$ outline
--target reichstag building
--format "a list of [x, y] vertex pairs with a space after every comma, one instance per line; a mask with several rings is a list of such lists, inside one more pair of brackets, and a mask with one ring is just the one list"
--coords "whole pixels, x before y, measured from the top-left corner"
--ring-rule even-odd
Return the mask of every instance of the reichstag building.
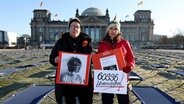
[[[51, 48], [60, 37], [61, 39], [61, 34], [64, 32], [68, 31], [68, 21], [62, 20], [64, 21], [58, 20], [52, 20], [51, 18], [51, 14], [48, 10], [44, 9], [37, 9], [33, 11], [33, 17], [30, 24], [31, 26], [31, 45], [34, 46], [40, 45], [45, 46], [51, 46]], [[129, 40], [132, 46], [151, 45], [153, 42], [153, 35], [154, 23], [152, 19], [151, 18], [151, 11], [149, 10], [137, 10], [134, 14], [134, 20], [128, 21], [120, 21], [121, 27], [121, 32], [123, 33], [123, 37], [128, 40]], [[98, 46], [98, 42], [104, 37], [107, 26], [111, 19], [110, 18], [109, 10], [107, 8], [104, 15], [98, 8], [91, 7], [86, 9], [80, 15], [78, 9], [76, 9], [75, 17], [78, 17], [81, 21], [81, 31], [87, 33], [92, 39], [93, 46], [96, 47]]]

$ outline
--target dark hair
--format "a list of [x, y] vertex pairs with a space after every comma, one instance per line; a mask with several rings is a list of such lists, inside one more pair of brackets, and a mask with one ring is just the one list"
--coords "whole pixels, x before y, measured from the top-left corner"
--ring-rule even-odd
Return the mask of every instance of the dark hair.
[[79, 71], [81, 67], [82, 63], [80, 59], [76, 57], [71, 57], [68, 62], [67, 64], [69, 72], [79, 72]]
[[78, 22], [81, 26], [81, 22], [79, 18], [75, 17], [76, 18], [70, 18], [69, 23], [69, 29], [70, 27], [70, 26], [72, 22]]

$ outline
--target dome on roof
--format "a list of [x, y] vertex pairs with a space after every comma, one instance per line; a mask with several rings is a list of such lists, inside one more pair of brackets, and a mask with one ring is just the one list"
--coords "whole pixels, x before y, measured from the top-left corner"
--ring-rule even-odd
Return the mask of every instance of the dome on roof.
[[83, 11], [82, 16], [102, 16], [102, 12], [97, 8], [92, 7], [88, 8], [87, 9]]

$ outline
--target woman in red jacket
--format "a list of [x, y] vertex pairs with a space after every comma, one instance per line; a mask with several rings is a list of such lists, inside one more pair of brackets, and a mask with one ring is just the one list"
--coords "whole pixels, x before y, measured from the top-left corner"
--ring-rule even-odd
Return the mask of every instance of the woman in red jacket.
[[[125, 56], [125, 60], [127, 65], [124, 69], [121, 69], [126, 73], [128, 73], [134, 68], [135, 64], [134, 55], [129, 42], [121, 37], [122, 33], [121, 35], [120, 28], [120, 23], [118, 21], [114, 20], [110, 22], [106, 31], [106, 35], [103, 39], [99, 44], [98, 53], [110, 50], [117, 48], [121, 48]], [[113, 102], [114, 94], [102, 93], [102, 103], [105, 104], [113, 104]], [[115, 94], [117, 95], [118, 103], [121, 104], [129, 104], [129, 96], [127, 93], [126, 95], [122, 94]]]

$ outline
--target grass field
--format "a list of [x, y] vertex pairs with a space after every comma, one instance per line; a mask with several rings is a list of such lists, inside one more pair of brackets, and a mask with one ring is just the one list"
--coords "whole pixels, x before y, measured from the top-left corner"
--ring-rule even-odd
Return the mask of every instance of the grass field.
[[[36, 63], [36, 66], [32, 67], [28, 67], [27, 69], [23, 71], [19, 71], [6, 76], [1, 75], [0, 78], [0, 103], [1, 103], [8, 98], [15, 94], [32, 85], [54, 85], [54, 81], [50, 80], [45, 77], [47, 74], [52, 73], [55, 69], [55, 67], [54, 67], [48, 63], [48, 59], [50, 52], [50, 50], [38, 50], [34, 49], [36, 50], [0, 50], [0, 70], [3, 70], [22, 66], [27, 65], [31, 65]], [[157, 87], [163, 91], [167, 94], [171, 96], [175, 99], [183, 104], [184, 104], [184, 77], [178, 76], [172, 73], [168, 73], [168, 70], [173, 70], [177, 69], [180, 70], [184, 70], [184, 50], [180, 51], [176, 50], [134, 50], [136, 61], [136, 66], [134, 70], [133, 71], [137, 73], [139, 75], [145, 79], [139, 83], [138, 86], [153, 86]], [[54, 93], [51, 93], [50, 95], [43, 100], [42, 104], [56, 104], [54, 100]], [[93, 101], [94, 99], [94, 104], [101, 104], [101, 98], [100, 94], [94, 94]], [[136, 98], [132, 92], [130, 90], [130, 101], [134, 101]], [[154, 65], [156, 64], [162, 65], [165, 67], [159, 68], [155, 68]], [[141, 103], [137, 100], [133, 103], [135, 104], [139, 104]], [[134, 87], [136, 83], [135, 81], [131, 81], [131, 82]], [[113, 104], [117, 104], [117, 101], [115, 97], [115, 103]]]

